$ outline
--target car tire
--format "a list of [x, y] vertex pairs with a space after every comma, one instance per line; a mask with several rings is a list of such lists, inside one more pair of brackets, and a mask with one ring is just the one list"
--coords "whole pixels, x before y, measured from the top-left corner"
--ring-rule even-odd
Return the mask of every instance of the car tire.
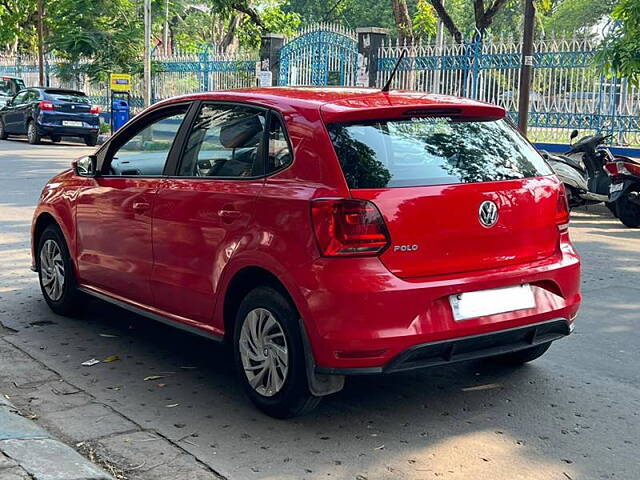
[[54, 135], [50, 137], [51, 142], [55, 143], [59, 143], [61, 140], [62, 139], [61, 136], [55, 135]]
[[93, 135], [89, 135], [84, 137], [85, 144], [88, 146], [95, 146], [97, 145], [98, 137], [99, 136]]
[[621, 196], [617, 202], [617, 216], [624, 225], [630, 228], [636, 228], [640, 227], [640, 206], [628, 199], [628, 194], [633, 191], [640, 191], [640, 187], [633, 187], [627, 192]]
[[28, 122], [27, 129], [27, 136], [29, 144], [36, 145], [40, 143], [41, 139], [41, 137], [37, 131], [36, 123], [32, 120]]
[[57, 225], [49, 225], [44, 231], [38, 240], [37, 261], [40, 287], [45, 300], [53, 312], [60, 315], [69, 316], [77, 312], [83, 304], [84, 299], [80, 291], [78, 290], [72, 262], [63, 234]]
[[5, 129], [4, 123], [1, 119], [0, 121], [0, 140], [4, 140], [8, 139], [8, 134]]
[[262, 286], [250, 291], [242, 301], [237, 312], [234, 333], [234, 358], [239, 378], [246, 393], [256, 407], [268, 415], [277, 418], [287, 418], [304, 414], [316, 407], [322, 398], [311, 395], [308, 385], [304, 349], [299, 324], [299, 315], [292, 303], [273, 287]]
[[605, 202], [605, 205], [608, 209], [614, 216], [614, 217], [618, 217], [617, 208], [617, 202]]
[[532, 361], [540, 357], [549, 349], [551, 342], [547, 343], [509, 353], [493, 357], [492, 360], [502, 364], [513, 366], [519, 366]]

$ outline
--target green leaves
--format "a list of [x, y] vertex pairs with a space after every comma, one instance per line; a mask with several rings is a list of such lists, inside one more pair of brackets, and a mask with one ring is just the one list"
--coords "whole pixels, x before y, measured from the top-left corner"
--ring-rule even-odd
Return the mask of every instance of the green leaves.
[[632, 84], [640, 87], [640, 2], [636, 0], [620, 0], [614, 9], [611, 15], [614, 22], [611, 29], [606, 36], [602, 44], [602, 51], [595, 57], [600, 63], [605, 74], [609, 76], [618, 76], [629, 79]]

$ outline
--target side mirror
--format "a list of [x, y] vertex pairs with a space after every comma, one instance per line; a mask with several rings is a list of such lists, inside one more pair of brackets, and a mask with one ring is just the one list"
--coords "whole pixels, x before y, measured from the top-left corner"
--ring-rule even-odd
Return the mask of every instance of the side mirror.
[[576, 129], [575, 129], [571, 132], [570, 136], [570, 140], [572, 140], [576, 138], [579, 134], [578, 130]]
[[94, 155], [90, 155], [88, 156], [82, 157], [72, 162], [72, 167], [75, 174], [79, 176], [86, 177], [97, 177], [97, 157]]

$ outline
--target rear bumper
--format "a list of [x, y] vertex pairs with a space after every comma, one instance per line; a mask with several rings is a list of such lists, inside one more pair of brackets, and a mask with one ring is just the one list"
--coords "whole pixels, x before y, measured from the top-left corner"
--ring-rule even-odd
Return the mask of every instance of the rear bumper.
[[98, 135], [99, 131], [99, 126], [89, 125], [82, 127], [64, 127], [59, 125], [38, 123], [37, 126], [38, 133], [42, 136], [47, 136], [54, 135], [72, 137], [83, 137], [89, 135]]
[[564, 319], [558, 319], [545, 322], [484, 334], [422, 344], [410, 347], [395, 357], [385, 365], [379, 367], [347, 368], [336, 368], [316, 367], [316, 374], [348, 375], [386, 374], [450, 364], [458, 362], [490, 357], [517, 351], [545, 344], [567, 336], [571, 333], [573, 324]]
[[[560, 320], [566, 324], [567, 334], [577, 314], [580, 304], [580, 258], [566, 238], [553, 256], [532, 263], [506, 266], [489, 270], [415, 279], [403, 279], [391, 274], [377, 258], [330, 259], [322, 258], [304, 268], [296, 279], [304, 300], [296, 303], [304, 322], [318, 372], [380, 373], [407, 369], [412, 361], [404, 355], [421, 349], [427, 360], [419, 366], [447, 363], [454, 358], [462, 360], [501, 353], [500, 348], [516, 349], [512, 341], [497, 346], [495, 351], [474, 347], [467, 351], [467, 342], [457, 343], [461, 340], [518, 329]], [[519, 285], [525, 283], [532, 285], [537, 307], [458, 321], [453, 318], [448, 296], [460, 293]], [[450, 359], [438, 359], [443, 342], [449, 347], [456, 344]]]

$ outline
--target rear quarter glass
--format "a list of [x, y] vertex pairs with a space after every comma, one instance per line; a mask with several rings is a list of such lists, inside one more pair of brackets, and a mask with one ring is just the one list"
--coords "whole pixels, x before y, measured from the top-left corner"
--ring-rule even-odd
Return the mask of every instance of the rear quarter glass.
[[346, 124], [334, 123], [327, 126], [336, 153], [349, 188], [354, 189], [372, 189], [502, 181], [549, 175], [553, 173], [535, 149], [525, 140], [504, 120], [494, 120], [462, 119], [442, 116], [379, 120]]

